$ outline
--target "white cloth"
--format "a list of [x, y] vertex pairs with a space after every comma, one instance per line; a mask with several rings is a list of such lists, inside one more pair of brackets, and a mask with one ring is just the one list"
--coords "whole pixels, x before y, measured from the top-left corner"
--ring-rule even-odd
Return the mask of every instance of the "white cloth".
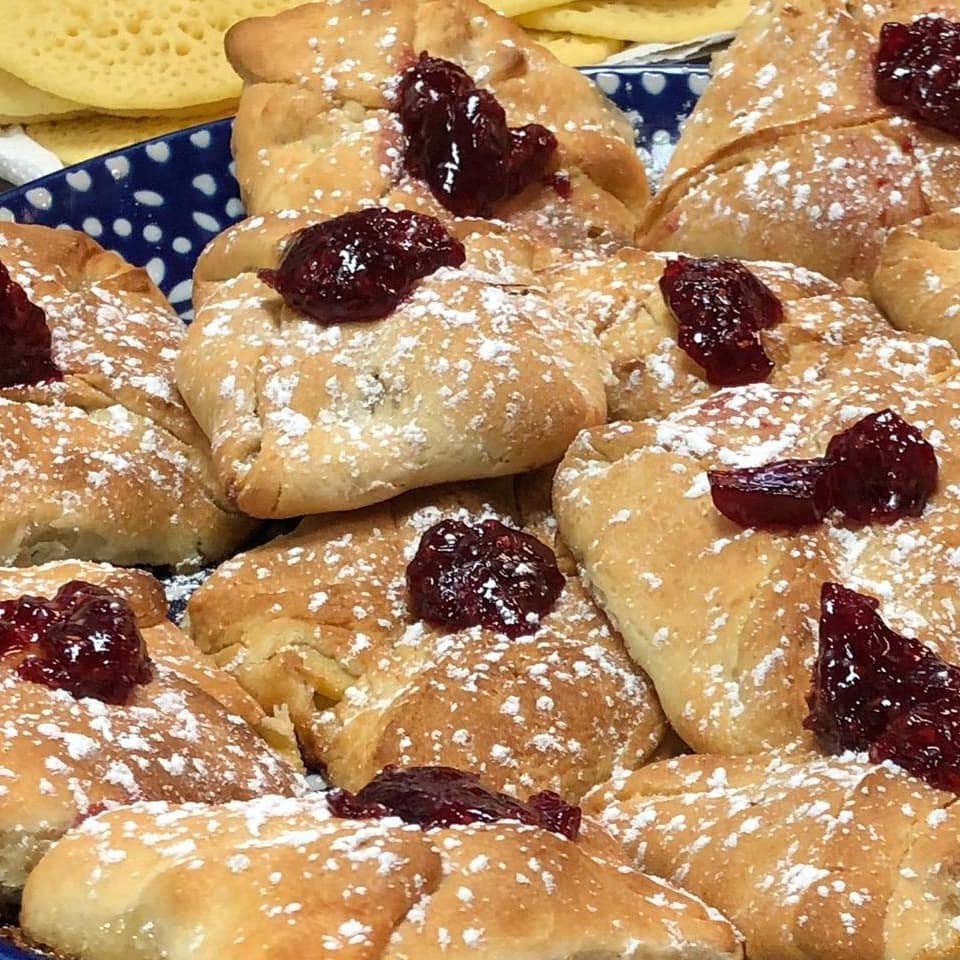
[[63, 165], [57, 156], [28, 137], [21, 126], [13, 126], [0, 129], [0, 180], [17, 186], [62, 169]]

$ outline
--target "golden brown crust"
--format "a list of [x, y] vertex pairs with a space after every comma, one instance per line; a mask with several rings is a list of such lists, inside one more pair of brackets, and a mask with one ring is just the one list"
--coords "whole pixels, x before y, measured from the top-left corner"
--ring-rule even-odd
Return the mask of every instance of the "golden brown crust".
[[[573, 444], [558, 472], [553, 496], [561, 533], [582, 566], [593, 594], [621, 631], [636, 661], [651, 675], [671, 724], [694, 750], [721, 753], [754, 752], [798, 738], [814, 652], [821, 583], [832, 579], [881, 599], [883, 614], [898, 629], [921, 636], [951, 662], [960, 662], [951, 596], [958, 583], [956, 568], [946, 561], [960, 543], [960, 465], [953, 426], [960, 404], [960, 363], [948, 344], [890, 334], [850, 347], [835, 376], [790, 392], [762, 385], [718, 392], [659, 421], [616, 424], [586, 432]], [[786, 534], [741, 528], [724, 518], [711, 503], [706, 469], [757, 465], [780, 459], [823, 455], [830, 438], [862, 416], [890, 407], [921, 428], [936, 449], [941, 471], [938, 489], [920, 518], [858, 528], [832, 516], [821, 525]]]
[[148, 276], [81, 233], [5, 223], [0, 224], [0, 260], [44, 313], [52, 335], [54, 360], [65, 374], [63, 381], [0, 389], [0, 562], [26, 564], [70, 556], [128, 564], [179, 565], [218, 559], [242, 544], [253, 525], [225, 508], [216, 492], [206, 441], [175, 390], [173, 363], [184, 337], [184, 327]]
[[[307, 755], [324, 764], [333, 782], [356, 790], [389, 763], [449, 765], [476, 771], [495, 787], [521, 794], [552, 788], [573, 799], [620, 768], [633, 768], [650, 758], [667, 732], [647, 678], [631, 664], [620, 640], [584, 593], [547, 512], [549, 478], [499, 481], [418, 492], [365, 511], [305, 520], [294, 533], [225, 563], [191, 600], [189, 629], [198, 644], [226, 666], [267, 710], [288, 706]], [[425, 529], [445, 518], [473, 520], [494, 516], [556, 547], [569, 580], [555, 607], [534, 635], [512, 640], [478, 628], [451, 633], [411, 621], [407, 608], [405, 570]]]
[[892, 231], [887, 239], [871, 282], [871, 292], [877, 303], [894, 325], [901, 329], [946, 339], [956, 347], [960, 345], [960, 209], [930, 215]]
[[[222, 484], [241, 511], [260, 517], [287, 517], [364, 507], [414, 488], [450, 481], [507, 475], [556, 461], [581, 428], [604, 421], [606, 410], [603, 377], [607, 368], [593, 333], [581, 319], [561, 312], [533, 282], [537, 255], [532, 244], [499, 227], [478, 221], [461, 223], [469, 258], [462, 269], [444, 268], [423, 279], [408, 298], [382, 321], [321, 325], [292, 310], [251, 271], [220, 282], [212, 280], [237, 266], [245, 270], [278, 257], [283, 214], [254, 218], [219, 238], [200, 264], [199, 309], [178, 362], [178, 385], [212, 444], [213, 459]], [[250, 234], [259, 235], [263, 246], [255, 255]]]
[[872, 60], [883, 21], [909, 21], [921, 13], [939, 12], [956, 19], [956, 3], [925, 0], [885, 0], [867, 5], [834, 0], [768, 0], [756, 7], [732, 46], [716, 58], [714, 77], [687, 124], [662, 189], [648, 213], [642, 232], [644, 246], [708, 255], [789, 261], [840, 278], [851, 276], [867, 280], [872, 273], [887, 230], [927, 213], [957, 205], [960, 141], [903, 118], [878, 101], [873, 87]]
[[0, 900], [16, 899], [29, 871], [52, 841], [85, 816], [104, 807], [144, 799], [219, 802], [299, 789], [296, 774], [259, 739], [252, 726], [263, 722], [262, 710], [229, 676], [214, 667], [160, 611], [159, 585], [147, 574], [88, 563], [70, 562], [26, 570], [0, 569], [0, 599], [13, 599], [28, 593], [51, 598], [62, 584], [77, 578], [108, 587], [129, 601], [136, 612], [155, 669], [152, 681], [136, 688], [128, 705], [117, 706], [90, 699], [76, 699], [68, 693], [21, 680], [9, 665], [0, 660], [0, 720], [4, 733], [0, 747]]
[[571, 177], [570, 199], [561, 198], [551, 185], [533, 186], [498, 209], [496, 216], [522, 224], [543, 242], [570, 245], [604, 232], [627, 241], [649, 197], [645, 173], [635, 149], [631, 123], [588, 80], [562, 64], [515, 25], [475, 0], [350, 0], [346, 2], [309, 4], [274, 17], [246, 20], [232, 28], [227, 37], [227, 55], [246, 83], [234, 132], [234, 153], [246, 207], [252, 214], [303, 207], [329, 217], [368, 203], [404, 206], [450, 219], [423, 184], [402, 172], [403, 138], [393, 110], [393, 88], [399, 73], [423, 51], [457, 63], [502, 102], [511, 126], [540, 122], [554, 131], [559, 141], [558, 166]]
[[654, 765], [598, 790], [585, 805], [624, 845], [637, 867], [674, 880], [727, 914], [746, 938], [747, 954], [757, 960], [926, 960], [954, 956], [960, 947], [955, 890], [960, 822], [952, 794], [941, 793], [891, 767], [874, 765], [855, 755], [827, 758], [798, 751], [748, 757], [688, 756]]
[[59, 844], [34, 873], [24, 897], [23, 926], [33, 939], [80, 960], [110, 960], [135, 954], [144, 960], [251, 960], [267, 953], [276, 960], [309, 956], [375, 960], [573, 960], [589, 956], [636, 960], [718, 960], [742, 956], [733, 928], [693, 898], [625, 866], [613, 844], [596, 826], [588, 823], [576, 844], [545, 831], [506, 822], [426, 831], [401, 825], [398, 820], [354, 822], [331, 818], [322, 797], [286, 801], [275, 798], [222, 807], [142, 805], [90, 821]]
[[[589, 254], [549, 265], [538, 275], [561, 309], [592, 323], [614, 374], [607, 388], [609, 418], [633, 420], [664, 415], [712, 392], [702, 369], [677, 346], [677, 324], [660, 291], [658, 282], [671, 255], [625, 247], [602, 259]], [[766, 351], [775, 365], [768, 382], [777, 387], [790, 387], [836, 375], [851, 345], [889, 330], [885, 320], [868, 300], [850, 295], [844, 288], [820, 274], [786, 264], [765, 262], [745, 264], [781, 301], [785, 309], [782, 323], [760, 334]]]

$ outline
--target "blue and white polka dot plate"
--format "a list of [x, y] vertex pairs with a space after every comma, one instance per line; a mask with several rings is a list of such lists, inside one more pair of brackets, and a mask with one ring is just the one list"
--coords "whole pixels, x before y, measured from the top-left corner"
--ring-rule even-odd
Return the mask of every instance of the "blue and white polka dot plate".
[[[200, 251], [215, 235], [244, 215], [229, 150], [231, 121], [223, 120], [175, 133], [86, 162], [0, 195], [0, 219], [82, 230], [138, 266], [145, 266], [182, 316], [189, 317], [192, 269]], [[636, 122], [639, 144], [648, 157], [654, 175], [663, 168], [683, 118], [687, 116], [707, 81], [705, 66], [668, 66], [657, 68], [588, 68], [584, 71]]]
[[[181, 131], [91, 160], [0, 195], [0, 219], [82, 230], [135, 265], [144, 266], [185, 319], [191, 316], [191, 276], [198, 254], [215, 235], [244, 216], [230, 152], [231, 121], [224, 120]], [[687, 66], [590, 68], [584, 70], [631, 117], [637, 130], [637, 140], [655, 176], [665, 165], [683, 119], [688, 115], [707, 82], [707, 67], [698, 65]], [[0, 942], [0, 960], [36, 960], [36, 956]]]

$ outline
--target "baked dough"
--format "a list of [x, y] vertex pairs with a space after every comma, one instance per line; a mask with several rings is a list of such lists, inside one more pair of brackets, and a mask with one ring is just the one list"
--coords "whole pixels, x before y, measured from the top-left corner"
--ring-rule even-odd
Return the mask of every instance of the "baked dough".
[[284, 239], [303, 222], [302, 216], [281, 214], [254, 218], [218, 237], [197, 268], [197, 313], [177, 365], [179, 389], [211, 442], [215, 469], [230, 499], [245, 513], [259, 517], [290, 517], [360, 508], [414, 488], [450, 481], [508, 475], [556, 461], [580, 429], [605, 420], [604, 378], [608, 369], [593, 333], [580, 318], [563, 313], [535, 284], [536, 244], [516, 231], [479, 221], [458, 221], [452, 231], [465, 241], [468, 260], [462, 269], [444, 268], [423, 279], [390, 316], [376, 322], [321, 325], [291, 310], [252, 270], [278, 265]]
[[552, 185], [533, 186], [496, 209], [497, 217], [522, 224], [543, 242], [577, 246], [586, 238], [602, 235], [629, 241], [649, 196], [644, 168], [635, 150], [632, 124], [587, 79], [558, 61], [517, 26], [476, 0], [332, 0], [306, 5], [273, 17], [245, 20], [228, 31], [227, 55], [245, 82], [233, 138], [238, 178], [247, 210], [254, 214], [305, 207], [326, 218], [372, 203], [409, 208], [450, 218], [422, 182], [409, 178], [402, 169], [403, 138], [391, 101], [397, 77], [422, 51], [455, 62], [500, 100], [511, 126], [540, 122], [557, 134], [559, 167], [570, 177], [570, 197], [564, 200]]
[[252, 532], [253, 523], [233, 513], [218, 494], [205, 439], [175, 390], [173, 362], [185, 335], [184, 326], [144, 271], [135, 269], [82, 233], [4, 223], [0, 225], [0, 259], [33, 301], [44, 310], [52, 336], [54, 360], [65, 374], [64, 380], [25, 387], [0, 388], [0, 563], [27, 564], [68, 557], [157, 566], [194, 565], [215, 561], [236, 550]]
[[919, 221], [902, 226], [891, 232], [883, 248], [871, 285], [872, 296], [893, 324], [901, 329], [941, 337], [960, 348], [960, 209], [930, 215]]
[[[540, 278], [562, 310], [592, 322], [613, 373], [607, 391], [609, 419], [638, 419], [662, 416], [712, 392], [701, 367], [677, 346], [678, 326], [658, 287], [665, 266], [674, 255], [648, 252], [626, 246], [613, 254], [573, 256], [544, 267]], [[850, 345], [886, 332], [889, 326], [871, 302], [819, 274], [787, 264], [764, 262], [744, 265], [784, 303], [784, 318], [776, 327], [760, 332], [766, 352], [776, 364], [768, 382], [775, 386], [790, 387], [835, 375]]]
[[[782, 391], [763, 384], [721, 391], [660, 421], [615, 424], [583, 433], [572, 446], [558, 472], [553, 497], [561, 534], [580, 564], [595, 597], [621, 631], [632, 654], [653, 680], [668, 718], [682, 739], [697, 751], [707, 753], [755, 752], [794, 741], [799, 735], [815, 652], [820, 586], [827, 580], [881, 599], [882, 616], [895, 630], [925, 639], [949, 661], [960, 664], [960, 624], [953, 598], [960, 584], [960, 572], [951, 560], [960, 545], [960, 469], [955, 426], [960, 408], [960, 362], [947, 343], [892, 335], [851, 348], [842, 375], [801, 391]], [[863, 416], [889, 407], [920, 428], [936, 449], [940, 465], [939, 487], [920, 518], [858, 528], [831, 514], [823, 524], [788, 533], [739, 528], [713, 507], [705, 470], [823, 455], [830, 438]]]
[[642, 230], [644, 245], [651, 248], [797, 263], [833, 277], [870, 278], [889, 228], [960, 203], [960, 140], [900, 116], [875, 98], [872, 66], [881, 26], [886, 21], [908, 22], [925, 13], [940, 13], [956, 21], [960, 9], [954, 0], [881, 0], [868, 4], [829, 0], [764, 0], [753, 11], [730, 48], [715, 58], [714, 77], [687, 123], [661, 189]]
[[220, 806], [142, 804], [88, 821], [51, 851], [32, 876], [23, 900], [22, 927], [37, 942], [80, 960], [251, 960], [265, 956], [391, 960], [570, 960], [589, 957], [634, 960], [724, 960], [743, 956], [732, 927], [698, 901], [665, 883], [631, 870], [605, 833], [588, 823], [575, 844], [541, 829], [506, 822], [424, 831], [393, 820], [356, 822], [332, 818], [322, 796], [298, 800], [266, 799]]
[[0, 568], [0, 601], [27, 595], [53, 597], [60, 586], [76, 578], [106, 587], [128, 601], [135, 612], [156, 671], [152, 682], [137, 687], [128, 705], [115, 706], [22, 680], [0, 659], [0, 894], [0, 902], [17, 899], [28, 873], [51, 843], [82, 818], [101, 809], [139, 799], [217, 802], [299, 790], [299, 779], [294, 770], [263, 742], [254, 729], [267, 721], [262, 710], [229, 676], [214, 667], [167, 618], [162, 588], [149, 574], [82, 562], [66, 562], [25, 570]]
[[[388, 764], [453, 766], [477, 771], [491, 786], [522, 795], [550, 788], [573, 800], [617, 769], [631, 769], [649, 759], [664, 741], [667, 728], [648, 679], [630, 663], [621, 641], [583, 591], [549, 514], [549, 476], [423, 490], [375, 508], [342, 515], [308, 518], [293, 533], [225, 563], [190, 600], [188, 628], [199, 646], [214, 655], [268, 711], [288, 707], [305, 753], [313, 764], [323, 764], [332, 782], [356, 790]], [[568, 579], [564, 592], [534, 635], [513, 639], [477, 627], [452, 633], [410, 620], [404, 576], [424, 531], [446, 517], [474, 522], [491, 517], [526, 530], [556, 550]]]
[[877, 766], [854, 754], [827, 758], [798, 751], [763, 754], [753, 757], [686, 756], [647, 767], [593, 794], [585, 805], [624, 845], [638, 868], [671, 879], [726, 913], [745, 937], [750, 960], [945, 960], [960, 954], [960, 913], [956, 897], [956, 878], [960, 863], [960, 815], [953, 795], [939, 792], [890, 765]]

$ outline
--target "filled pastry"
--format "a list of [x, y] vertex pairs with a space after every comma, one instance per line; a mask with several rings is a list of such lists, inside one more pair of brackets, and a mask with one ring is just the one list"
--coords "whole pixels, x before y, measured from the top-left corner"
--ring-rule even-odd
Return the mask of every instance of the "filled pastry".
[[631, 663], [620, 639], [582, 589], [549, 512], [549, 475], [442, 488], [410, 494], [382, 506], [347, 514], [306, 519], [293, 533], [223, 564], [194, 596], [189, 606], [189, 628], [198, 645], [233, 673], [269, 712], [281, 706], [289, 711], [310, 765], [322, 765], [333, 784], [356, 789], [388, 764], [442, 764], [473, 769], [490, 785], [519, 795], [550, 788], [573, 800], [620, 769], [633, 769], [667, 746], [665, 722], [647, 677]]
[[233, 679], [213, 666], [166, 617], [166, 602], [161, 587], [149, 574], [82, 562], [66, 562], [25, 569], [0, 569], [0, 814], [0, 901], [16, 901], [28, 873], [51, 843], [81, 819], [108, 808], [138, 800], [201, 801], [217, 802], [300, 792], [300, 777], [260, 736], [259, 730], [279, 743], [285, 734], [281, 722], [271, 721]]
[[615, 253], [598, 256], [583, 253], [542, 267], [539, 278], [562, 309], [591, 323], [613, 371], [607, 390], [609, 419], [632, 419], [664, 415], [720, 386], [764, 381], [783, 388], [842, 376], [850, 345], [888, 333], [890, 327], [872, 303], [819, 274], [790, 264], [741, 262], [713, 257], [697, 259], [624, 247]]
[[624, 845], [638, 868], [671, 880], [725, 913], [744, 936], [750, 960], [922, 960], [953, 957], [960, 951], [960, 914], [956, 899], [956, 875], [960, 862], [960, 827], [954, 794], [937, 790], [891, 766], [873, 764], [857, 753], [828, 758], [800, 750], [742, 757], [690, 755], [652, 765], [598, 791], [585, 802], [585, 812], [598, 820]]
[[491, 791], [474, 777], [445, 767], [386, 772], [358, 793], [287, 800], [275, 798], [219, 806], [144, 804], [89, 820], [57, 845], [34, 872], [25, 895], [21, 925], [32, 940], [78, 960], [110, 960], [135, 956], [148, 960], [227, 960], [258, 957], [333, 956], [363, 960], [466, 960], [518, 960], [616, 957], [625, 960], [726, 960], [743, 956], [732, 926], [697, 900], [664, 882], [633, 871], [608, 835], [557, 798], [541, 794], [523, 802]]
[[895, 326], [901, 329], [944, 338], [956, 347], [960, 346], [960, 208], [949, 211], [932, 214], [918, 221], [902, 226], [891, 232], [882, 250], [876, 270], [871, 280], [871, 293], [876, 302]]
[[954, 67], [960, 43], [960, 6], [952, 0], [884, 0], [867, 4], [828, 0], [766, 0], [756, 6], [733, 44], [716, 58], [712, 81], [688, 121], [662, 187], [642, 230], [643, 243], [651, 249], [680, 250], [695, 254], [783, 260], [803, 265], [832, 277], [870, 278], [889, 228], [959, 205], [960, 197], [960, 89]]
[[686, 744], [703, 753], [753, 752], [788, 743], [800, 737], [810, 665], [817, 649], [817, 614], [822, 583], [833, 579], [881, 599], [883, 613], [896, 628], [919, 634], [951, 662], [960, 662], [960, 625], [950, 598], [959, 583], [952, 557], [960, 545], [955, 424], [960, 404], [960, 362], [945, 342], [891, 336], [852, 349], [844, 376], [798, 390], [779, 390], [765, 384], [722, 390], [661, 420], [614, 424], [582, 433], [558, 470], [553, 498], [561, 534], [576, 558], [595, 597], [623, 634], [630, 651], [654, 682], [668, 718]]
[[522, 224], [543, 244], [576, 245], [591, 236], [630, 241], [648, 197], [646, 174], [634, 147], [633, 126], [586, 77], [563, 65], [515, 25], [476, 0], [333, 0], [306, 5], [271, 18], [248, 19], [227, 34], [227, 55], [245, 82], [233, 139], [238, 178], [248, 213], [306, 208], [324, 218], [372, 204], [411, 209], [446, 219], [456, 216], [494, 217]]
[[604, 381], [608, 367], [588, 322], [562, 310], [534, 282], [537, 245], [522, 233], [480, 221], [459, 221], [448, 230], [437, 219], [412, 212], [371, 208], [303, 226], [298, 214], [256, 217], [218, 237], [197, 270], [196, 317], [178, 361], [178, 385], [211, 443], [215, 469], [229, 499], [248, 515], [277, 518], [354, 509], [385, 500], [410, 489], [444, 482], [506, 475], [554, 463], [581, 428], [603, 422], [606, 409]]
[[78, 232], [2, 223], [0, 227], [0, 330], [4, 339], [0, 380], [0, 563], [21, 565], [70, 558], [159, 566], [196, 565], [221, 559], [241, 546], [253, 530], [253, 522], [235, 514], [217, 490], [205, 439], [176, 392], [173, 363], [185, 335], [185, 327], [147, 275]]

